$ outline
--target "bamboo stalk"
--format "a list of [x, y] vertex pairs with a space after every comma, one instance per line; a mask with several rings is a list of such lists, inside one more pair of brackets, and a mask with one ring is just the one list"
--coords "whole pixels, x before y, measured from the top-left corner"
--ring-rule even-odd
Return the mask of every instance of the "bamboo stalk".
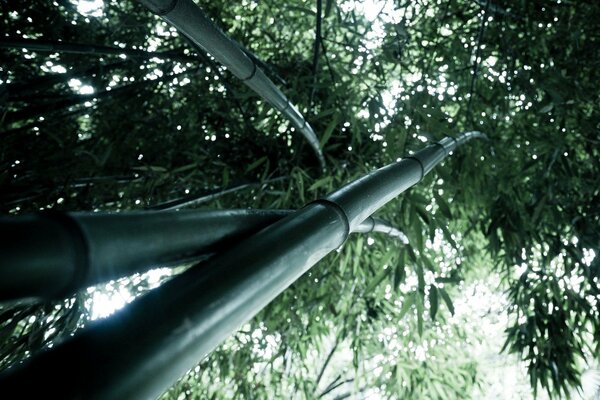
[[[0, 218], [0, 254], [4, 255], [0, 267], [0, 301], [12, 301], [33, 298], [51, 299], [64, 297], [92, 285], [146, 271], [157, 266], [170, 266], [223, 251], [273, 223], [291, 214], [294, 210], [226, 210], [222, 211], [190, 210], [181, 212], [163, 211], [116, 213], [44, 213], [36, 215]], [[357, 232], [383, 232], [395, 237], [403, 237], [402, 233], [384, 221], [370, 217], [358, 227]]]
[[322, 258], [343, 244], [350, 232], [358, 227], [364, 218], [413, 185], [459, 145], [483, 134], [470, 131], [456, 139], [447, 137], [409, 157], [380, 169], [291, 214], [208, 261], [203, 268], [192, 268], [138, 299], [112, 317], [89, 326], [74, 337], [0, 375], [0, 386], [8, 393], [19, 393], [24, 397], [33, 397], [39, 387], [43, 387], [46, 395], [54, 398], [133, 399], [156, 398], [242, 324], [251, 318]]
[[248, 57], [238, 44], [224, 34], [204, 13], [192, 0], [139, 0], [143, 5], [166, 21], [228, 68], [231, 72], [287, 118], [305, 138], [313, 149], [319, 160], [322, 169], [325, 170], [325, 160], [320, 148], [320, 144], [312, 128], [297, 109], [264, 73], [263, 71], [252, 58]]

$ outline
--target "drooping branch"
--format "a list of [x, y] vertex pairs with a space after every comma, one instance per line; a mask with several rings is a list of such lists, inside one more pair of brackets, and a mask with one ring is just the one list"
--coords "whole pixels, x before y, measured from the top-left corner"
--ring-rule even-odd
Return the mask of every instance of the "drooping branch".
[[329, 384], [325, 390], [318, 395], [318, 398], [321, 398], [328, 394], [339, 387], [345, 384], [353, 382], [356, 378], [350, 378], [340, 381], [340, 377], [338, 377], [338, 378]]
[[309, 143], [317, 156], [322, 169], [325, 170], [325, 160], [320, 148], [320, 144], [312, 128], [300, 112], [281, 91], [265, 74], [261, 68], [240, 47], [237, 43], [223, 33], [204, 13], [192, 0], [138, 0], [153, 12], [159, 15], [166, 21], [228, 68], [231, 72], [287, 118]]

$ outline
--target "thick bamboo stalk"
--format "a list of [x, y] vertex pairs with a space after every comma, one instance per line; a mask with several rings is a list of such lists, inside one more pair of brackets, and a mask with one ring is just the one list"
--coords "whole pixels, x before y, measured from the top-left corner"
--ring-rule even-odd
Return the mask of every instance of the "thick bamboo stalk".
[[115, 399], [119, 398], [136, 399], [156, 398], [242, 324], [251, 318], [318, 261], [343, 244], [349, 233], [360, 225], [359, 219], [369, 215], [384, 204], [416, 183], [458, 145], [472, 138], [482, 136], [479, 132], [470, 132], [457, 139], [447, 138], [416, 153], [412, 156], [380, 169], [301, 209], [277, 222], [208, 261], [203, 268], [192, 268], [134, 302], [112, 317], [89, 326], [73, 338], [0, 375], [0, 386], [8, 393], [18, 393], [23, 397], [33, 397], [38, 387], [44, 387], [44, 395], [58, 398]]
[[290, 211], [260, 210], [228, 210], [224, 211], [190, 210], [178, 212], [87, 213], [52, 213], [15, 217], [0, 217], [0, 301], [14, 300], [33, 297], [50, 298], [59, 298], [86, 287], [151, 269], [157, 266], [166, 266], [214, 253], [227, 247], [288, 215]]
[[192, 0], [138, 0], [144, 5], [166, 21], [228, 68], [231, 72], [287, 118], [302, 134], [314, 150], [323, 169], [325, 169], [325, 160], [321, 150], [319, 141], [311, 127], [298, 110], [265, 74], [261, 68], [249, 57], [245, 53], [238, 44], [224, 34], [204, 13]]
[[[177, 212], [169, 211], [132, 212], [128, 213], [52, 213], [15, 217], [0, 217], [0, 301], [13, 301], [34, 298], [60, 298], [92, 285], [127, 276], [159, 266], [168, 266], [224, 251], [242, 240], [290, 214], [294, 210], [227, 210], [221, 211], [199, 210]], [[384, 221], [370, 217], [358, 227], [357, 232], [383, 232], [395, 237], [403, 237], [402, 233]]]

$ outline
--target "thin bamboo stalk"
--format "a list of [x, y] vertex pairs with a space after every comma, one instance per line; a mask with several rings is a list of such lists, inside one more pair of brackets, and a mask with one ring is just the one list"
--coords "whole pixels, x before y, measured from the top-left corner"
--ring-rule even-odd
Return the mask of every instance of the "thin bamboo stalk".
[[258, 312], [321, 259], [344, 243], [349, 233], [360, 225], [361, 220], [413, 185], [459, 145], [472, 138], [484, 136], [478, 132], [469, 132], [456, 139], [446, 138], [400, 161], [382, 168], [303, 208], [273, 224], [208, 261], [203, 268], [192, 268], [138, 299], [112, 317], [89, 326], [76, 336], [0, 375], [0, 386], [8, 393], [18, 393], [23, 397], [33, 397], [40, 386], [44, 388], [45, 395], [62, 399], [73, 398], [108, 399], [122, 398], [133, 399], [155, 398], [211, 351], [223, 340]]
[[142, 50], [90, 44], [48, 41], [35, 39], [13, 38], [2, 38], [0, 41], [0, 48], [25, 49], [38, 52], [50, 52], [65, 53], [85, 55], [121, 55], [132, 58], [142, 58], [147, 59], [151, 58], [170, 59], [174, 61], [187, 62], [194, 62], [198, 61], [194, 57], [170, 51], [162, 52], [153, 52]]
[[253, 59], [247, 56], [238, 44], [224, 34], [204, 13], [192, 0], [138, 0], [144, 5], [180, 31], [184, 35], [224, 65], [237, 77], [286, 117], [305, 138], [316, 153], [322, 169], [325, 170], [325, 160], [321, 150], [319, 141], [312, 128], [299, 111], [265, 74]]
[[227, 187], [223, 189], [219, 189], [205, 192], [200, 195], [196, 194], [173, 200], [151, 206], [149, 209], [158, 210], [173, 210], [201, 204], [214, 200], [225, 195], [246, 189], [287, 179], [286, 177], [279, 177], [277, 178], [269, 179], [264, 182], [251, 182], [238, 184]]

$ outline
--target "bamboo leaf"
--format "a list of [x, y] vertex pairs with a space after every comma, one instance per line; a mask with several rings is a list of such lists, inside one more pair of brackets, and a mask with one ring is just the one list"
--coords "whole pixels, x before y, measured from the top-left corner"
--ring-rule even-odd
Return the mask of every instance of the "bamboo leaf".
[[318, 180], [309, 187], [308, 190], [310, 192], [316, 191], [318, 189], [323, 187], [327, 187], [331, 184], [332, 178], [330, 177], [325, 177]]
[[430, 307], [430, 311], [431, 319], [434, 320], [436, 316], [438, 309], [439, 304], [438, 291], [436, 286], [432, 284], [430, 287], [429, 296]]
[[378, 287], [381, 282], [385, 279], [388, 274], [389, 276], [389, 267], [388, 269], [384, 269], [382, 268], [381, 270], [367, 287], [365, 290], [368, 293], [372, 292], [376, 287]]
[[416, 270], [418, 281], [418, 289], [419, 293], [423, 294], [425, 289], [425, 285], [424, 274], [422, 266], [419, 262], [416, 266]]
[[223, 187], [227, 187], [229, 184], [230, 179], [229, 174], [229, 169], [225, 168], [224, 167], [222, 174], [222, 185]]
[[394, 283], [393, 281], [394, 288], [397, 288], [404, 280], [406, 276], [405, 267], [405, 261], [406, 253], [402, 251], [401, 250], [400, 255], [395, 269], [394, 278]]
[[442, 231], [445, 238], [454, 248], [458, 249], [458, 246], [456, 242], [452, 237], [452, 235], [446, 226], [446, 225], [440, 222], [438, 225]]
[[450, 208], [448, 204], [441, 196], [434, 192], [434, 197], [440, 211], [446, 218], [451, 219], [452, 219], [452, 216]]
[[417, 325], [419, 337], [423, 335], [423, 314], [424, 310], [423, 297], [421, 294], [416, 294], [416, 300], [415, 305], [416, 303], [417, 317]]
[[444, 288], [439, 288], [439, 293], [446, 304], [451, 314], [454, 315], [454, 311], [455, 312], [453, 304], [449, 296]]
[[551, 111], [554, 107], [554, 103], [550, 103], [540, 109], [539, 112], [541, 114], [545, 114]]
[[418, 215], [416, 211], [415, 207], [411, 207], [410, 221], [410, 225], [412, 229], [416, 243], [417, 248], [421, 254], [424, 248], [424, 243], [422, 230], [422, 226], [418, 219]]
[[328, 141], [332, 135], [335, 128], [339, 122], [340, 120], [340, 114], [336, 113], [333, 117], [328, 125], [325, 130], [321, 138], [320, 143], [322, 149]]
[[398, 320], [401, 320], [407, 313], [415, 302], [415, 292], [407, 294], [404, 298], [404, 301], [402, 305], [398, 314]]
[[255, 169], [259, 167], [259, 166], [267, 161], [267, 157], [265, 156], [264, 156], [250, 164], [246, 169], [246, 172], [250, 172]]
[[420, 256], [422, 261], [425, 265], [430, 271], [435, 272], [436, 269], [435, 266], [430, 259], [426, 254], [421, 254]]

